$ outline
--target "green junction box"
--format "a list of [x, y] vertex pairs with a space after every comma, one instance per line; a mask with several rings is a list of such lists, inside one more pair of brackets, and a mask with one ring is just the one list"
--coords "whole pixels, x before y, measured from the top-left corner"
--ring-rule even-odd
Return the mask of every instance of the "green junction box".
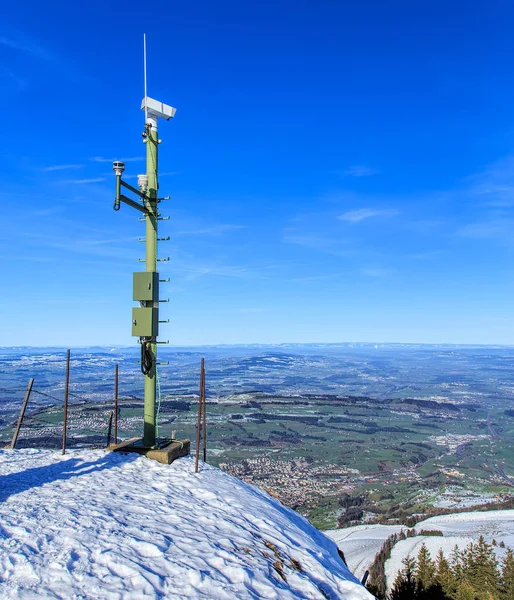
[[155, 272], [133, 272], [133, 301], [153, 301], [157, 302], [159, 298], [159, 273]]
[[132, 309], [132, 336], [139, 337], [147, 337], [156, 338], [158, 335], [158, 310], [157, 306], [144, 306], [147, 303], [157, 304], [159, 299], [159, 274], [156, 272], [143, 272], [133, 272], [133, 297], [134, 301], [142, 302], [142, 306]]
[[157, 337], [158, 333], [158, 309], [151, 307], [139, 307], [132, 309], [132, 336], [141, 337]]

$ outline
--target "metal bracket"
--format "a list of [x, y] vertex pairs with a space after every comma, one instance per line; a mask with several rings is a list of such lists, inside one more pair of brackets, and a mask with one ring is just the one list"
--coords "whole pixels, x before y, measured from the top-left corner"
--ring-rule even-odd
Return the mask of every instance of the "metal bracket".
[[171, 321], [168, 319], [164, 320], [159, 320], [159, 323], [168, 323]]
[[168, 279], [159, 279], [159, 282], [170, 282], [170, 278], [166, 278]]
[[137, 202], [121, 194], [119, 197], [119, 200], [132, 207], [147, 215], [151, 213], [150, 212], [146, 207], [141, 205]]
[[170, 218], [170, 216], [165, 216], [167, 217], [158, 217], [157, 220], [169, 220]]
[[163, 300], [158, 300], [158, 302], [167, 302], [171, 301], [168, 299], [170, 298]]
[[170, 240], [170, 236], [166, 236], [168, 237], [158, 238], [157, 237], [157, 241], [168, 241]]
[[168, 258], [159, 258], [158, 257], [157, 262], [168, 262], [170, 259], [170, 257], [166, 257]]
[[146, 260], [144, 259], [138, 259], [138, 262], [146, 262]]

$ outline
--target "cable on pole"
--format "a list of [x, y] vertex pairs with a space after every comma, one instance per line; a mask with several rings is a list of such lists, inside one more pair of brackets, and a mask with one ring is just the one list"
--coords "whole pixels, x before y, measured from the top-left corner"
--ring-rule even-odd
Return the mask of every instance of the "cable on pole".
[[144, 375], [148, 375], [151, 371], [153, 364], [153, 359], [151, 350], [149, 347], [149, 343], [145, 341], [141, 341], [141, 370]]

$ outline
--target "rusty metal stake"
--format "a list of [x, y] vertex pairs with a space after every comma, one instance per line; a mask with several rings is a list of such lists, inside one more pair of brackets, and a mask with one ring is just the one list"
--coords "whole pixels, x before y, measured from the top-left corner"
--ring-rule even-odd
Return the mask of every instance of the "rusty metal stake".
[[202, 390], [203, 372], [203, 368], [204, 360], [203, 357], [201, 362], [200, 379], [200, 388], [199, 392], [198, 413], [197, 425], [196, 446], [195, 469], [195, 473], [198, 473], [198, 468], [200, 448], [201, 433], [202, 417]]
[[69, 383], [70, 357], [70, 349], [67, 350], [66, 365], [66, 373], [64, 395], [64, 409], [63, 426], [62, 449], [63, 456], [66, 452], [66, 441], [67, 427], [68, 405]]
[[22, 405], [20, 411], [18, 420], [16, 428], [12, 438], [10, 448], [13, 449], [15, 448], [22, 423], [30, 395], [34, 380], [33, 378], [29, 379], [27, 388]]
[[115, 366], [115, 379], [114, 402], [114, 443], [117, 444], [118, 442], [118, 369], [118, 363]]
[[205, 383], [205, 373], [204, 360], [202, 357], [201, 366], [202, 376], [201, 380], [202, 388], [203, 417], [203, 426], [202, 430], [203, 440], [203, 461], [206, 462], [207, 452], [207, 437], [206, 414], [206, 406]]

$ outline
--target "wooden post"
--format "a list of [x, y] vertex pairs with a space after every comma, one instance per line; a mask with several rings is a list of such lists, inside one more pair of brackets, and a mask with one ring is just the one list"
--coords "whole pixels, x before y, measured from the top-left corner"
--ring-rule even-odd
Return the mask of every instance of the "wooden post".
[[196, 446], [195, 469], [195, 473], [198, 473], [198, 468], [200, 448], [201, 435], [202, 413], [203, 408], [202, 405], [202, 392], [203, 372], [203, 368], [204, 360], [202, 357], [201, 361], [200, 380], [199, 400], [198, 405], [197, 433], [196, 438]]
[[203, 461], [206, 462], [207, 452], [207, 437], [206, 414], [206, 406], [205, 383], [205, 373], [204, 360], [203, 357], [201, 362], [202, 378], [202, 392], [203, 414], [203, 425], [202, 429], [203, 441]]
[[114, 402], [114, 444], [118, 443], [118, 363], [115, 366], [115, 381]]
[[15, 448], [22, 423], [30, 395], [34, 380], [33, 378], [29, 379], [27, 388], [24, 399], [22, 403], [16, 428], [13, 435], [10, 447], [11, 449]]
[[64, 395], [64, 410], [63, 427], [62, 450], [63, 456], [66, 452], [66, 439], [67, 427], [68, 405], [69, 381], [70, 357], [70, 349], [67, 350], [66, 365], [66, 373]]
[[111, 439], [112, 428], [113, 420], [113, 411], [110, 412], [109, 420], [107, 438], [107, 442], [106, 446], [109, 447]]

